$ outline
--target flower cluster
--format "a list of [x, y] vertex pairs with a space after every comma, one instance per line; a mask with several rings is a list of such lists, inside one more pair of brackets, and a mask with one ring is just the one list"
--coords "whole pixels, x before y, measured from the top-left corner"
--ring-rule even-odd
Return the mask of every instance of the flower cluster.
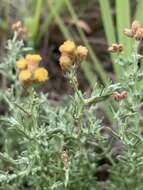
[[113, 93], [113, 97], [116, 101], [120, 101], [127, 98], [128, 96], [128, 95], [127, 91], [117, 92], [117, 91]]
[[27, 32], [27, 31], [26, 27], [23, 26], [21, 21], [18, 21], [12, 25], [12, 31], [17, 33], [19, 35], [23, 37], [25, 37], [25, 36]]
[[87, 48], [83, 46], [79, 45], [80, 46], [76, 46], [76, 45], [73, 41], [69, 40], [65, 41], [59, 48], [59, 52], [60, 50], [61, 54], [59, 61], [61, 67], [63, 71], [68, 71], [73, 65], [81, 63], [86, 57], [88, 52]]
[[134, 38], [133, 37], [137, 40], [142, 40], [143, 38], [143, 28], [141, 26], [139, 21], [133, 21], [131, 28], [128, 29], [127, 27], [124, 31], [124, 34], [128, 37]]
[[108, 52], [113, 53], [121, 52], [123, 49], [123, 45], [121, 44], [112, 44], [112, 46], [108, 48]]
[[22, 81], [22, 82], [28, 84], [26, 83], [37, 82], [42, 82], [48, 79], [48, 72], [45, 68], [41, 67], [39, 67], [40, 62], [42, 59], [40, 55], [38, 54], [27, 54], [25, 58], [23, 58], [19, 59], [16, 63], [17, 68], [20, 70], [19, 76], [19, 80]]

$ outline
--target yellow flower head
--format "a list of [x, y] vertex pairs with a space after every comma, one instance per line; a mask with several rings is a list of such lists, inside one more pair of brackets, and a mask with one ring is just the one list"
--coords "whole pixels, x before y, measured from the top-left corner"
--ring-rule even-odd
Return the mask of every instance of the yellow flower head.
[[78, 45], [75, 51], [75, 54], [80, 57], [83, 58], [87, 56], [88, 50], [86, 47], [80, 45], [79, 47]]
[[32, 74], [30, 71], [26, 70], [22, 70], [21, 72], [20, 70], [19, 76], [19, 80], [23, 82], [29, 82], [31, 80]]
[[76, 47], [75, 43], [72, 41], [68, 40], [66, 41], [59, 47], [59, 51], [62, 53], [66, 53], [69, 54], [73, 53]]
[[23, 58], [19, 60], [16, 62], [16, 64], [17, 68], [21, 70], [26, 69], [27, 65], [27, 61]]
[[44, 68], [39, 68], [35, 71], [34, 75], [34, 79], [40, 82], [42, 82], [48, 79], [48, 71]]
[[26, 61], [27, 59], [28, 63], [34, 64], [32, 63], [36, 64], [34, 63], [39, 63], [42, 59], [40, 55], [38, 54], [27, 54], [26, 57]]
[[62, 55], [59, 60], [61, 67], [63, 70], [69, 70], [72, 65], [72, 62], [69, 56], [66, 55]]

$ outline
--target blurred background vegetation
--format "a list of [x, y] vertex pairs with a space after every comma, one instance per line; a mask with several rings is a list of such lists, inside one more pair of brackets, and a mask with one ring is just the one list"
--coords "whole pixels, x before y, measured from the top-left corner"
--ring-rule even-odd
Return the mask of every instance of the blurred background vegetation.
[[[59, 55], [58, 48], [61, 43], [66, 39], [72, 39], [78, 43], [86, 46], [89, 51], [89, 56], [86, 63], [82, 64], [79, 73], [79, 79], [81, 88], [87, 91], [94, 87], [96, 81], [100, 81], [105, 86], [110, 78], [113, 81], [120, 77], [121, 73], [120, 66], [113, 64], [117, 56], [116, 54], [110, 56], [107, 51], [107, 47], [116, 42], [124, 44], [126, 50], [125, 52], [127, 56], [132, 49], [132, 41], [124, 37], [123, 32], [124, 28], [130, 27], [132, 21], [136, 19], [140, 21], [143, 25], [143, 0], [89, 0], [91, 1], [83, 0], [10, 0], [1, 0], [0, 9], [0, 50], [1, 58], [4, 53], [4, 45], [7, 39], [12, 35], [11, 30], [11, 25], [18, 20], [22, 20], [28, 31], [27, 37], [25, 40], [26, 45], [33, 47], [35, 51], [40, 53], [43, 58], [43, 64], [48, 68], [50, 75], [50, 79], [48, 83], [44, 84], [42, 90], [45, 91], [50, 91], [52, 98], [58, 99], [59, 96], [70, 90], [69, 89], [66, 81], [63, 77], [58, 62]], [[107, 114], [111, 119], [109, 110], [106, 110]]]

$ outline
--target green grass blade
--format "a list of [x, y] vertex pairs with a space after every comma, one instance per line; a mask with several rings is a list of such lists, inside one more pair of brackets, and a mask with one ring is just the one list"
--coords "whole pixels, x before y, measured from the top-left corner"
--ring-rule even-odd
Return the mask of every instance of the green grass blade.
[[70, 32], [65, 25], [65, 24], [62, 19], [63, 18], [59, 18], [61, 17], [57, 14], [55, 14], [56, 22], [60, 29], [65, 39], [72, 39], [72, 36]]
[[37, 2], [35, 12], [33, 23], [33, 37], [35, 38], [36, 35], [38, 31], [40, 18], [41, 14], [41, 11], [43, 4], [44, 1], [42, 0], [37, 0]]
[[[110, 1], [108, 0], [99, 0], [100, 7], [101, 11], [102, 19], [103, 23], [106, 36], [108, 44], [108, 46], [112, 46], [110, 45], [117, 42], [117, 41], [115, 33], [114, 23], [113, 22], [112, 15], [112, 11], [110, 5]], [[113, 65], [113, 66], [117, 79], [119, 75], [120, 77], [120, 66], [116, 64], [113, 64]], [[111, 58], [113, 63], [116, 59], [117, 58], [117, 54], [111, 54]]]
[[130, 0], [116, 0], [116, 5], [117, 27], [118, 41], [124, 45], [124, 51], [127, 56], [131, 51], [132, 49], [131, 40], [127, 39], [127, 38], [128, 37], [124, 36], [123, 31], [125, 28], [129, 28], [131, 23], [129, 22], [131, 21], [130, 18]]
[[27, 27], [28, 31], [29, 40], [28, 42], [30, 46], [34, 46], [36, 42], [37, 36], [39, 29], [40, 23], [41, 11], [43, 6], [44, 0], [37, 0], [36, 3], [35, 12], [33, 18], [32, 16], [30, 17], [24, 17], [25, 26]]
[[[108, 45], [112, 45], [111, 44], [116, 42], [116, 38], [115, 33], [114, 24], [112, 18], [112, 12], [109, 2], [109, 0], [101, 0], [99, 1], [100, 5], [101, 13], [103, 22], [106, 35], [107, 39]], [[112, 54], [112, 60], [114, 61], [116, 57], [115, 58], [114, 54]]]
[[48, 14], [42, 26], [41, 27], [39, 34], [37, 38], [37, 42], [39, 41], [46, 30], [48, 30], [48, 26], [50, 25], [51, 21], [53, 21], [55, 13], [58, 14], [60, 14], [64, 7], [65, 3], [66, 0], [54, 0], [53, 2], [53, 0], [50, 2], [48, 3], [51, 4], [52, 8]]
[[136, 11], [135, 14], [134, 19], [140, 21], [143, 26], [143, 0], [138, 0], [137, 3]]

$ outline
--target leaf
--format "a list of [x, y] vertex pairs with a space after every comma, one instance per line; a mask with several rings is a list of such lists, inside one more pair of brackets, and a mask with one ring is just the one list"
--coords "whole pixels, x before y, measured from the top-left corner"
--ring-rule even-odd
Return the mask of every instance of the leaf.
[[56, 150], [56, 152], [62, 149], [64, 144], [64, 142], [62, 136], [54, 135], [50, 141], [52, 148], [52, 150], [53, 148], [55, 152]]

